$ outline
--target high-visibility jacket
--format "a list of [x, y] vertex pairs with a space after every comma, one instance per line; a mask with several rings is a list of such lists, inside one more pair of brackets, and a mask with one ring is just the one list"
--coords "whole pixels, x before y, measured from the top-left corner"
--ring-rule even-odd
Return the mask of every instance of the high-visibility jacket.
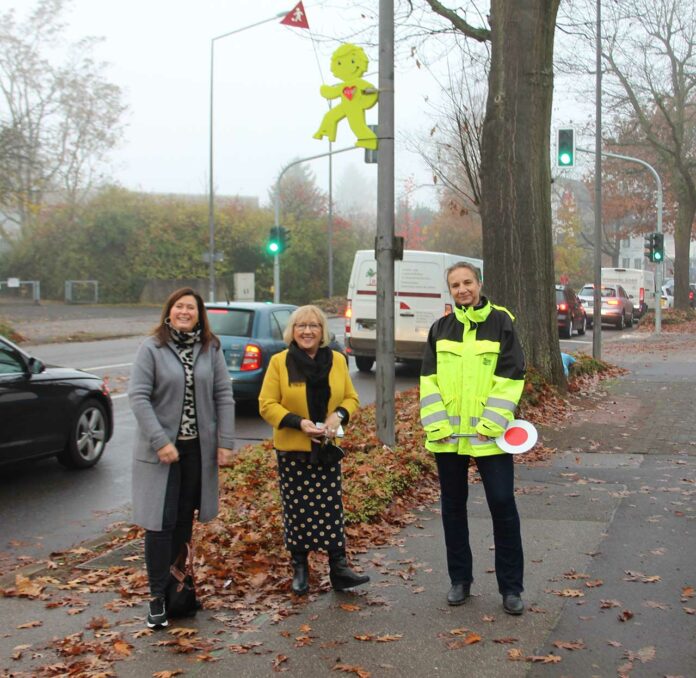
[[[439, 319], [431, 327], [423, 358], [420, 382], [420, 405], [421, 421], [426, 433], [426, 448], [433, 452], [457, 452], [464, 455], [485, 456], [502, 453], [493, 440], [504, 432], [508, 424], [512, 420], [524, 386], [524, 355], [513, 325], [514, 317], [506, 308], [492, 304], [483, 296], [477, 307], [455, 307], [454, 312]], [[476, 437], [450, 438], [453, 433], [479, 433], [492, 439], [483, 441]]]

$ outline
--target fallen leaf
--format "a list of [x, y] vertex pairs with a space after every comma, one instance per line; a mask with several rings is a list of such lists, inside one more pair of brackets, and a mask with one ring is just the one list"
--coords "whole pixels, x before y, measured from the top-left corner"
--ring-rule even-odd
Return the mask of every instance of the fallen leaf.
[[512, 648], [507, 651], [508, 660], [513, 661], [525, 661], [526, 657], [524, 653], [518, 648]]
[[626, 609], [621, 612], [618, 616], [618, 620], [622, 622], [626, 622], [634, 617], [634, 613], [629, 610]]
[[43, 623], [44, 622], [37, 620], [33, 620], [35, 621], [24, 622], [26, 623], [21, 624], [16, 627], [18, 629], [24, 629], [40, 627]]
[[31, 648], [31, 644], [23, 644], [14, 647], [12, 651], [12, 656], [11, 654], [13, 660], [17, 660], [21, 659], [23, 652], [28, 649]]
[[585, 581], [585, 586], [589, 588], [593, 588], [598, 587], [603, 585], [603, 580], [597, 579], [598, 580]]
[[343, 603], [338, 606], [342, 609], [349, 612], [355, 612], [361, 610], [360, 606], [352, 604], [347, 603]]
[[494, 643], [503, 644], [511, 644], [516, 642], [520, 639], [513, 637], [503, 637], [501, 638], [492, 639]]
[[288, 661], [288, 657], [282, 654], [278, 654], [275, 658], [272, 663], [273, 670], [277, 672], [280, 671], [285, 671], [288, 669], [281, 665]]
[[168, 633], [177, 637], [181, 638], [194, 636], [198, 633], [197, 629], [182, 627], [177, 627], [168, 630]]
[[607, 609], [616, 607], [620, 607], [622, 604], [621, 602], [613, 599], [603, 599], [599, 601], [601, 602], [600, 607], [602, 609]]
[[581, 639], [577, 641], [554, 641], [553, 644], [556, 647], [562, 649], [573, 650], [586, 649], [587, 646], [585, 644]]
[[682, 597], [681, 602], [686, 602], [686, 599], [692, 598], [696, 594], [696, 590], [691, 586], [686, 586], [682, 588], [682, 594], [681, 592]]
[[356, 674], [360, 678], [371, 678], [371, 673], [365, 669], [359, 666], [340, 663], [336, 663], [332, 669], [332, 670], [337, 671], [348, 673], [352, 673]]
[[558, 663], [562, 661], [562, 657], [558, 655], [548, 654], [550, 655], [538, 656], [534, 655], [525, 657], [526, 661], [536, 663], [550, 664], [554, 664]]
[[183, 671], [177, 669], [170, 671], [162, 671], [153, 673], [153, 678], [173, 678], [176, 676], [183, 674]]

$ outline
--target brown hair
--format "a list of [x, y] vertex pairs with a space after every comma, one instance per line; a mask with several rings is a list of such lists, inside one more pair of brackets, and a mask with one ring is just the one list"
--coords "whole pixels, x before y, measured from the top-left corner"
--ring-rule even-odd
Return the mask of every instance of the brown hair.
[[204, 302], [200, 294], [190, 287], [184, 287], [176, 290], [170, 294], [163, 307], [159, 323], [152, 331], [152, 335], [156, 338], [157, 342], [160, 347], [164, 346], [169, 341], [170, 337], [169, 327], [166, 322], [173, 306], [180, 299], [185, 296], [193, 296], [196, 301], [198, 313], [198, 326], [202, 332], [200, 337], [202, 348], [205, 351], [211, 343], [218, 349], [220, 345], [219, 339], [211, 331]]
[[458, 261], [446, 269], [445, 275], [446, 281], [449, 288], [449, 275], [455, 270], [460, 268], [464, 268], [470, 270], [473, 274], [477, 283], [481, 282], [479, 270], [476, 266], [468, 262], [462, 261]]

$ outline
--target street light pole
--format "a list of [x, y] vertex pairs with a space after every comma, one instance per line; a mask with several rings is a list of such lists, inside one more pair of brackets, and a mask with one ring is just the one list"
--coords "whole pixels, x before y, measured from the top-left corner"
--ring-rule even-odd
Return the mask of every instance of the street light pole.
[[214, 128], [213, 124], [214, 98], [214, 46], [216, 41], [229, 36], [275, 20], [287, 15], [288, 11], [277, 13], [272, 17], [238, 29], [213, 37], [210, 42], [210, 85], [209, 108], [209, 187], [208, 204], [209, 248], [208, 254], [209, 272], [209, 302], [215, 302], [215, 232], [214, 209], [214, 156], [213, 152], [214, 144]]

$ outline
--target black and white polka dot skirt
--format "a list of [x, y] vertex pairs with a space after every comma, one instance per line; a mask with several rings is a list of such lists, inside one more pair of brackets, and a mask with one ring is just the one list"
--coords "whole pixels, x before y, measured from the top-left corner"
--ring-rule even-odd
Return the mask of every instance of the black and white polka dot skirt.
[[316, 550], [333, 551], [343, 549], [345, 545], [343, 524], [344, 520], [341, 487], [341, 466], [339, 462], [330, 465], [314, 464], [309, 463], [309, 453], [299, 452], [277, 452], [281, 500], [283, 509], [285, 533], [284, 538], [286, 548], [291, 551], [305, 551]]

